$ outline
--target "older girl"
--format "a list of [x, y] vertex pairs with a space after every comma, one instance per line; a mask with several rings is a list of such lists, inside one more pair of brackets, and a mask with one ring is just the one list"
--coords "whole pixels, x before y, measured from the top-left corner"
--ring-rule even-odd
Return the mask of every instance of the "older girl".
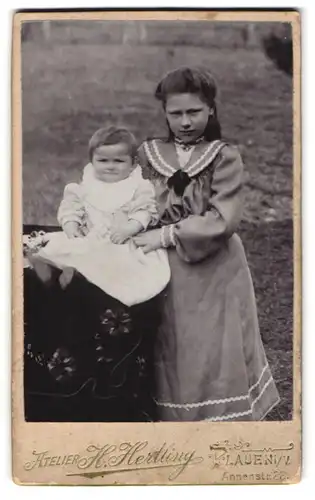
[[280, 400], [264, 350], [260, 335], [252, 280], [241, 240], [236, 233], [242, 210], [242, 183], [243, 165], [237, 148], [222, 141], [216, 106], [216, 87], [212, 76], [204, 69], [180, 68], [167, 74], [157, 86], [155, 97], [162, 103], [169, 131], [168, 139], [156, 139], [145, 141], [138, 152], [144, 175], [154, 183], [159, 207], [160, 227], [135, 237], [134, 241], [146, 252], [163, 247], [167, 248], [171, 267], [171, 281], [164, 294], [163, 317], [158, 336], [156, 370], [158, 387], [157, 404], [160, 410], [160, 419], [170, 421], [196, 421], [203, 420], [218, 421], [261, 420]]

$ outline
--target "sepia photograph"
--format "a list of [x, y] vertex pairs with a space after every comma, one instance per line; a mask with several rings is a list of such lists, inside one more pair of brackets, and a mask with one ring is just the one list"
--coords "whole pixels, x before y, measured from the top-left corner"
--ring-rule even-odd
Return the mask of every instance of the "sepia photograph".
[[107, 12], [19, 13], [14, 19], [13, 84], [13, 312], [12, 405], [14, 479], [20, 484], [215, 484], [290, 483], [299, 481], [301, 444], [300, 407], [300, 322], [301, 318], [300, 243], [300, 93], [299, 14], [292, 12], [147, 12]]
[[24, 313], [24, 396], [26, 421], [110, 422], [291, 420], [292, 414], [293, 233], [292, 228], [292, 36], [290, 23], [259, 23], [183, 21], [60, 21], [23, 22], [21, 33], [22, 86]]

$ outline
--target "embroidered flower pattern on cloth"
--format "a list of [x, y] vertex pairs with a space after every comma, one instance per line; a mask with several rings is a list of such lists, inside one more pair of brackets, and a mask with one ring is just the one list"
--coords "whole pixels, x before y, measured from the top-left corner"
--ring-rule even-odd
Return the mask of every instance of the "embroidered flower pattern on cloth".
[[101, 323], [101, 327], [103, 332], [113, 336], [117, 336], [130, 333], [132, 321], [130, 315], [126, 311], [122, 309], [118, 309], [114, 312], [112, 309], [108, 309], [101, 315], [100, 319]]
[[[151, 373], [148, 369], [148, 347], [146, 342], [148, 327], [151, 335], [154, 324], [148, 326], [147, 315], [143, 313], [149, 307], [153, 308], [152, 318], [157, 306], [129, 308], [100, 292], [79, 275], [75, 277], [72, 285], [66, 293], [60, 290], [56, 279], [50, 287], [42, 288], [31, 266], [25, 270], [26, 286], [33, 287], [36, 293], [36, 316], [29, 317], [29, 307], [27, 303], [24, 325], [24, 356], [27, 378], [27, 398], [53, 398], [52, 403], [57, 397], [56, 412], [67, 419], [70, 413], [76, 418], [80, 418], [75, 411], [78, 406], [85, 412], [85, 400], [89, 401], [90, 407], [86, 409], [87, 413], [95, 407], [95, 418], [116, 421], [121, 418], [121, 411], [127, 414], [132, 421], [137, 418], [149, 421], [156, 410], [149, 391]], [[90, 290], [95, 295], [95, 299], [88, 300], [82, 308], [73, 307], [73, 298], [84, 299]], [[65, 300], [69, 300], [70, 307], [65, 314], [56, 317], [51, 313]], [[99, 402], [104, 399], [113, 403], [99, 413]], [[133, 394], [137, 394], [137, 408], [132, 407]], [[46, 409], [39, 404], [37, 412], [46, 414]]]
[[33, 360], [40, 366], [45, 366], [46, 360], [45, 362], [45, 357], [43, 353], [37, 353], [35, 354], [32, 350], [32, 345], [31, 343], [27, 343], [25, 347], [25, 353], [29, 358]]
[[123, 335], [128, 335], [132, 329], [132, 321], [128, 312], [121, 308], [116, 309], [118, 310], [107, 309], [101, 314], [99, 319], [100, 323], [98, 330], [94, 335], [94, 339], [96, 342], [97, 363], [111, 362], [112, 358], [107, 356], [106, 347], [109, 338], [117, 338]]
[[59, 382], [61, 382], [73, 376], [76, 371], [76, 367], [74, 359], [72, 356], [70, 356], [67, 350], [63, 348], [57, 348], [52, 357], [47, 363], [47, 366], [52, 376]]
[[144, 377], [145, 375], [146, 370], [147, 366], [147, 362], [145, 358], [142, 356], [138, 356], [136, 359], [136, 363], [138, 366], [139, 372], [139, 377]]

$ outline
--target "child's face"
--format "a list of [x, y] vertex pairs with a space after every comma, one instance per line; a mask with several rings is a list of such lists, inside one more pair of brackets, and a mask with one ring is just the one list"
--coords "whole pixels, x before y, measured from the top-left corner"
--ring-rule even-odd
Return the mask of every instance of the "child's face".
[[103, 182], [112, 183], [122, 180], [128, 177], [133, 169], [133, 162], [127, 145], [122, 143], [111, 145], [104, 145], [97, 148], [94, 152], [92, 163], [94, 167], [96, 177]]
[[175, 136], [183, 141], [188, 143], [193, 141], [203, 134], [208, 121], [210, 110], [208, 105], [201, 100], [197, 94], [185, 93], [173, 94], [168, 96], [165, 106], [165, 114], [170, 127]]

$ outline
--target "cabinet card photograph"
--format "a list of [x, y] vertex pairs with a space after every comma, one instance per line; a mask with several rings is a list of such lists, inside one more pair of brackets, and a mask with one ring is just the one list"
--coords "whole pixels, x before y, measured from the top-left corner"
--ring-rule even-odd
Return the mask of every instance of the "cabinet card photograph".
[[13, 480], [19, 484], [101, 485], [120, 484], [270, 484], [299, 482], [301, 462], [301, 336], [300, 141], [300, 14], [296, 11], [105, 11], [27, 12], [14, 14], [12, 82], [13, 290], [12, 388]]

